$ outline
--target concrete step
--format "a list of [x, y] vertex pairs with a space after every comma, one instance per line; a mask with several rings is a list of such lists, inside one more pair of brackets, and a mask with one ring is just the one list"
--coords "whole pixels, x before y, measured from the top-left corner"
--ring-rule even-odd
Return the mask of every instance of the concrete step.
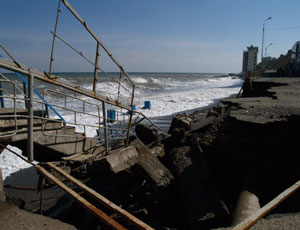
[[[11, 108], [0, 108], [0, 116], [10, 115], [14, 115], [15, 114], [15, 110]], [[16, 114], [19, 115], [26, 115], [28, 114], [28, 110], [26, 109], [18, 109], [20, 108], [16, 109]], [[42, 116], [44, 115], [42, 110], [34, 110], [33, 113], [34, 116], [44, 117]], [[45, 114], [45, 111], [44, 112]]]
[[[69, 156], [69, 155], [85, 153], [86, 154], [98, 154], [104, 151], [97, 142], [97, 139], [89, 139], [85, 138], [84, 134], [75, 132], [75, 127], [67, 126], [68, 127], [63, 126], [61, 120], [47, 120], [40, 118], [42, 119], [34, 119], [34, 125], [33, 129], [34, 131], [34, 135], [33, 139], [35, 143], [46, 147], [53, 150], [60, 152], [64, 155]], [[28, 137], [28, 132], [27, 125], [28, 121], [27, 118], [19, 118], [15, 121], [14, 117], [5, 119], [2, 116], [2, 120], [0, 117], [0, 139], [4, 139], [4, 136], [10, 135], [9, 140], [11, 142], [26, 140]], [[14, 113], [14, 110], [5, 109], [1, 109], [0, 115], [10, 115]], [[28, 110], [18, 110], [18, 115], [23, 113], [25, 116]]]
[[[24, 118], [20, 119], [16, 119], [18, 120], [10, 119], [0, 120], [0, 135], [5, 133], [6, 132], [10, 132], [16, 130], [21, 130], [25, 128], [27, 129], [28, 119]], [[33, 122], [34, 128], [41, 127], [43, 126], [45, 130], [46, 129], [58, 129], [62, 127], [62, 121], [56, 120], [58, 121], [48, 120], [48, 121], [41, 119], [34, 119]]]

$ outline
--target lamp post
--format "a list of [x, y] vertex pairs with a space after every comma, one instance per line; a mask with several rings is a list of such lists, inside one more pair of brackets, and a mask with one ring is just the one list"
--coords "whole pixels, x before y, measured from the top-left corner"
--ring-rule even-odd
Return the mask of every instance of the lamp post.
[[264, 57], [267, 57], [267, 48], [273, 44], [271, 42], [269, 45], [265, 47], [265, 53]]
[[263, 60], [263, 53], [264, 39], [265, 24], [266, 20], [267, 21], [273, 18], [271, 17], [269, 17], [263, 21], [262, 37], [262, 45], [261, 54], [261, 58], [262, 72], [262, 74], [264, 69]]

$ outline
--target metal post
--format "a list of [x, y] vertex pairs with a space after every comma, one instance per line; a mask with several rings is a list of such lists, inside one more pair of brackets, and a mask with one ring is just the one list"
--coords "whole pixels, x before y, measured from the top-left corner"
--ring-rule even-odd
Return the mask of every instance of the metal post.
[[1, 103], [1, 108], [4, 108], [5, 106], [5, 104], [3, 96], [2, 86], [2, 82], [0, 82], [0, 97], [1, 101], [0, 99]]
[[263, 21], [262, 37], [262, 41], [261, 56], [261, 61], [262, 75], [264, 71], [263, 54], [264, 39], [265, 24], [265, 22], [271, 19], [272, 19], [272, 17], [268, 17], [267, 19]]
[[134, 94], [135, 86], [133, 85], [132, 93], [131, 104], [130, 106], [131, 108], [130, 112], [131, 111], [128, 123], [128, 126], [126, 140], [126, 147], [129, 143], [130, 130], [131, 128], [132, 122], [133, 112], [134, 114], [133, 110], [134, 96]]
[[28, 94], [26, 84], [23, 80], [23, 88], [25, 103], [25, 108], [28, 109], [28, 103], [27, 98], [28, 100]]
[[28, 115], [28, 135], [27, 148], [29, 161], [33, 161], [34, 157], [33, 146], [33, 88], [34, 78], [30, 71], [31, 70], [28, 70], [29, 74], [28, 89], [29, 98]]
[[264, 57], [267, 57], [267, 51], [268, 47], [272, 45], [272, 43], [269, 44], [269, 45], [265, 47], [265, 53]]
[[54, 59], [53, 58], [54, 50], [55, 40], [57, 28], [58, 23], [59, 15], [61, 11], [61, 6], [60, 8], [61, 2], [61, 0], [59, 0], [58, 6], [57, 13], [56, 21], [53, 35], [53, 39], [51, 53], [50, 61], [49, 70], [49, 77], [51, 77], [52, 68], [52, 64]]
[[107, 154], [109, 152], [108, 137], [107, 121], [107, 117], [105, 103], [103, 100], [102, 104], [103, 112], [103, 120], [104, 128], [105, 144]]
[[265, 21], [263, 22], [262, 37], [262, 41], [261, 56], [261, 62], [262, 74], [263, 72], [263, 53], [264, 39], [264, 32], [265, 28], [264, 30]]
[[94, 75], [93, 90], [94, 94], [96, 94], [96, 90], [97, 78], [98, 67], [99, 59], [99, 54], [100, 44], [101, 43], [97, 42], [97, 46], [96, 53], [95, 62]]
[[41, 186], [40, 189], [40, 215], [43, 215], [43, 192], [45, 181], [45, 177], [41, 175], [42, 177], [41, 185], [39, 186]]
[[118, 94], [117, 101], [120, 102], [120, 89], [121, 83], [122, 73], [120, 70], [120, 73], [118, 85]]

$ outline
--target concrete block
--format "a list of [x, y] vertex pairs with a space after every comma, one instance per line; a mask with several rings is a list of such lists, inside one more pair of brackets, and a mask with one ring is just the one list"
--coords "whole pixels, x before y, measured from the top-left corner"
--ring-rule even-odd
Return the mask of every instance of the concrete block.
[[111, 170], [115, 173], [119, 172], [128, 168], [129, 168], [138, 162], [139, 158], [138, 153], [134, 147], [133, 146], [129, 146], [129, 147], [122, 149], [116, 153], [111, 154], [106, 157], [107, 162], [110, 164]]
[[242, 191], [239, 196], [233, 215], [232, 227], [238, 224], [253, 214], [260, 209], [260, 206], [258, 197], [254, 194], [248, 191]]

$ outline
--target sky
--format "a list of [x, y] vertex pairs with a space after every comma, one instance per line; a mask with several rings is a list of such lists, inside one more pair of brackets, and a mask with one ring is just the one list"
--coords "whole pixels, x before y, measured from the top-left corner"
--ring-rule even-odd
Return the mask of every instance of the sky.
[[[271, 15], [272, 19], [265, 22], [265, 47], [272, 43], [267, 50], [268, 55], [276, 57], [287, 52], [300, 37], [299, 0], [171, 0], [67, 0], [81, 16], [127, 72], [185, 72], [218, 73], [237, 73], [241, 71], [243, 50], [252, 45], [259, 47], [259, 62], [261, 53], [263, 21]], [[20, 62], [43, 71], [49, 69], [52, 38], [50, 31], [53, 31], [57, 12], [58, 0], [0, 0], [0, 43]], [[57, 34], [85, 55], [94, 63], [96, 51], [96, 42], [66, 8], [62, 4]], [[53, 71], [58, 72], [92, 72], [94, 67], [61, 42], [57, 40], [55, 44]], [[118, 71], [109, 58], [101, 48], [99, 61], [100, 67], [106, 71]], [[0, 49], [0, 55], [6, 56]], [[291, 27], [298, 27], [294, 29], [285, 29]]]

